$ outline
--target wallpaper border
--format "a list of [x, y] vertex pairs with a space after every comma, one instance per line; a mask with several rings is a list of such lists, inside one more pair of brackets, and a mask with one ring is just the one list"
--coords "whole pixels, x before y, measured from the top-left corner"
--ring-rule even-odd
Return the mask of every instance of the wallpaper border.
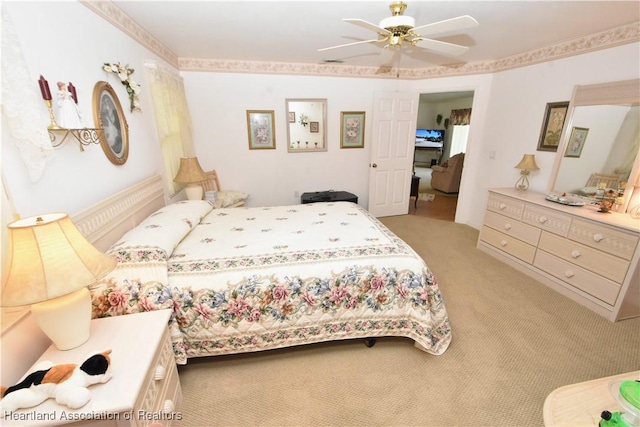
[[493, 61], [482, 61], [450, 66], [436, 66], [418, 69], [369, 67], [343, 65], [222, 60], [202, 58], [191, 58], [179, 57], [156, 39], [110, 1], [100, 1], [78, 0], [83, 4], [181, 71], [240, 73], [269, 74], [280, 74], [370, 78], [422, 79], [491, 73], [523, 67], [640, 41], [640, 22], [629, 24], [561, 43], [525, 52]]

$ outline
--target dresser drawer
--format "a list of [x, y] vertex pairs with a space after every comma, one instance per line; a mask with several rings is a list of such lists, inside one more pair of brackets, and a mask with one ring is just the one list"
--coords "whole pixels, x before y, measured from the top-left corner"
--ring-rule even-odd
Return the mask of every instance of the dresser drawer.
[[625, 259], [631, 260], [635, 251], [639, 239], [638, 234], [629, 233], [579, 219], [574, 219], [570, 228], [568, 237], [573, 240], [582, 243], [586, 245]]
[[537, 206], [530, 205], [526, 205], [524, 211], [522, 219], [524, 222], [561, 236], [566, 237], [568, 234], [571, 222], [571, 217], [556, 211]]
[[630, 263], [625, 260], [592, 248], [588, 246], [544, 232], [543, 231], [538, 248], [600, 275], [611, 280], [621, 284], [624, 280]]
[[521, 219], [524, 208], [524, 203], [510, 198], [504, 197], [494, 194], [490, 193], [489, 198], [487, 204], [487, 210], [499, 213], [506, 216], [517, 220]]
[[539, 229], [504, 216], [487, 210], [484, 221], [484, 224], [496, 230], [535, 246], [538, 242], [541, 232]]
[[538, 249], [535, 257], [534, 266], [575, 287], [612, 306], [615, 304], [620, 289], [620, 285], [573, 264]]
[[480, 239], [488, 244], [530, 264], [533, 262], [535, 251], [535, 246], [530, 245], [520, 240], [503, 233], [497, 231], [485, 225], [482, 229], [480, 235]]

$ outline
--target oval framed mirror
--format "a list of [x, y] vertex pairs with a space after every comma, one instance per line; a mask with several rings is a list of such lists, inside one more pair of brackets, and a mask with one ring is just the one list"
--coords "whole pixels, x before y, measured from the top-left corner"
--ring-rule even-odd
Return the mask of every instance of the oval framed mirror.
[[573, 194], [591, 200], [596, 200], [598, 189], [613, 190], [622, 202], [619, 212], [626, 212], [634, 187], [640, 177], [640, 158], [638, 154], [640, 143], [640, 79], [599, 84], [575, 86], [567, 114], [566, 122], [556, 156], [552, 177], [549, 182], [548, 193]]
[[287, 142], [288, 152], [310, 152], [327, 151], [326, 132], [326, 119], [327, 99], [286, 99], [287, 137]]

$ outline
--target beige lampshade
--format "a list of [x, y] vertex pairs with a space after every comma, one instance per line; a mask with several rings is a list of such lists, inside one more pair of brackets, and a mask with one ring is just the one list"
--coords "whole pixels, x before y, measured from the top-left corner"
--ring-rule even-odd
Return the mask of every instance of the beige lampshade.
[[175, 182], [187, 184], [194, 183], [198, 183], [207, 180], [207, 176], [200, 166], [197, 157], [190, 157], [188, 158], [181, 158], [179, 170], [177, 174], [174, 179]]
[[515, 168], [525, 170], [539, 170], [539, 168], [536, 163], [535, 160], [535, 155], [531, 154], [525, 154], [521, 160], [515, 167]]
[[116, 259], [107, 256], [95, 248], [80, 232], [66, 213], [53, 213], [34, 217], [22, 219], [9, 224], [9, 248], [7, 256], [7, 263], [3, 272], [2, 285], [0, 296], [0, 305], [9, 307], [35, 304], [69, 294], [87, 286], [102, 278], [116, 267]]

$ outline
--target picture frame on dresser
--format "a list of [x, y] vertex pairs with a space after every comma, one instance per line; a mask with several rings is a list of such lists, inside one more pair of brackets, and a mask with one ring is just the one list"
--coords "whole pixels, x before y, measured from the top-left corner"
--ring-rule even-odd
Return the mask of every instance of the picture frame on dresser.
[[129, 144], [128, 125], [122, 107], [112, 86], [107, 81], [99, 81], [94, 85], [93, 96], [93, 114], [95, 127], [100, 130], [99, 135], [100, 145], [109, 161], [116, 165], [122, 165], [127, 161], [129, 149]]

